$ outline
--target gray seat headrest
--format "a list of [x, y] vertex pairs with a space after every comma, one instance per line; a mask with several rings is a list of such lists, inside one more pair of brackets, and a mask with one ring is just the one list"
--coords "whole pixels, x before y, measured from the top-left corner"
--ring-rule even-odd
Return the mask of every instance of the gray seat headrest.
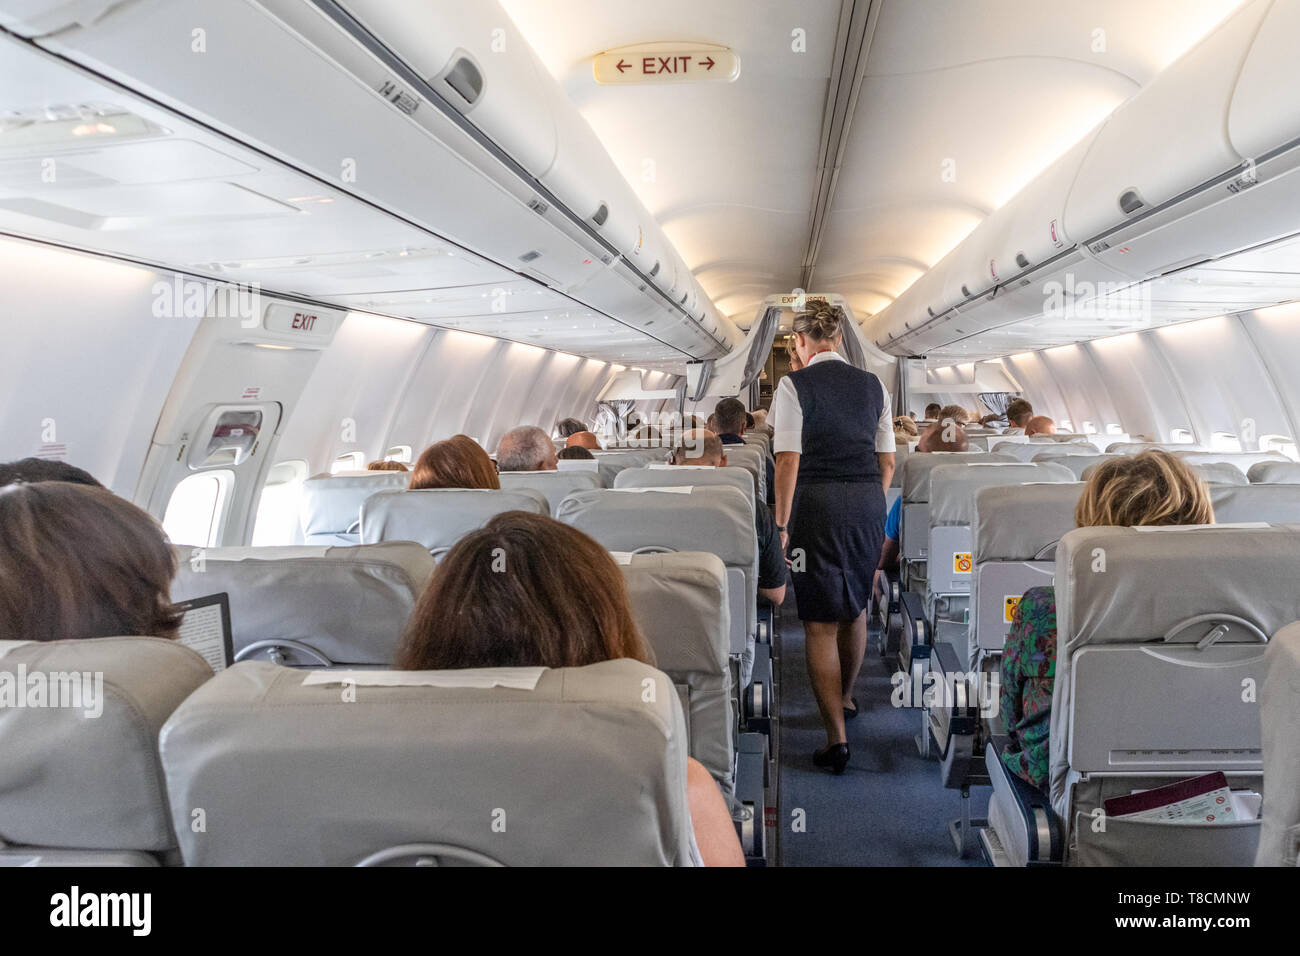
[[1245, 474], [1237, 466], [1224, 462], [1206, 462], [1202, 463], [1192, 462], [1188, 466], [1210, 485], [1248, 485], [1248, 480]]
[[[392, 541], [346, 547], [295, 548], [291, 547], [223, 548], [201, 549], [191, 556], [182, 555], [179, 572], [172, 588], [173, 599], [182, 600], [222, 592], [229, 594], [233, 643], [237, 658], [251, 645], [263, 641], [293, 641], [307, 645], [335, 663], [389, 665], [407, 618], [437, 565], [425, 547], [416, 542]], [[316, 664], [314, 659], [293, 659], [294, 663]]]
[[1092, 467], [1110, 459], [1120, 457], [1119, 455], [1107, 453], [1099, 455], [1069, 455], [1054, 459], [1055, 462], [1069, 469], [1075, 476], [1077, 480], [1084, 480]]
[[1073, 482], [1073, 474], [1062, 466], [1052, 463], [978, 463], [943, 465], [933, 468], [930, 473], [930, 526], [973, 524], [975, 495], [978, 489], [1006, 485], [1019, 485], [1030, 482]]
[[[433, 856], [482, 859], [508, 865], [683, 865], [689, 854], [684, 717], [674, 687], [664, 673], [636, 661], [621, 658], [583, 667], [542, 670], [532, 690], [513, 687], [371, 686], [371, 680], [462, 678], [469, 672], [356, 671], [351, 690], [336, 683], [303, 684], [310, 673], [246, 661], [226, 670], [185, 701], [161, 730], [160, 749], [183, 858], [190, 865], [352, 865], [394, 847], [431, 843], [447, 849]], [[190, 827], [190, 808], [206, 809], [206, 832]], [[507, 675], [528, 677], [532, 669], [506, 669]], [[318, 672], [333, 681], [343, 671]]]
[[1058, 482], [981, 488], [975, 492], [974, 520], [972, 525], [975, 564], [990, 561], [1031, 561], [1048, 551], [1066, 533], [1075, 528], [1074, 513], [1085, 484], [1078, 482]]
[[1014, 463], [1017, 459], [1009, 455], [996, 453], [974, 453], [970, 452], [956, 453], [941, 452], [919, 453], [914, 452], [907, 457], [903, 465], [902, 499], [907, 503], [923, 503], [929, 501], [930, 479], [930, 469], [947, 464], [967, 464], [997, 462]]
[[409, 485], [411, 474], [399, 472], [370, 472], [356, 475], [320, 476], [310, 478], [303, 482], [300, 501], [300, 521], [305, 541], [309, 544], [354, 544], [359, 542], [360, 507], [367, 497], [381, 490], [404, 489]]
[[752, 502], [755, 491], [752, 475], [743, 467], [729, 465], [719, 468], [680, 466], [649, 466], [624, 470], [615, 478], [614, 489], [631, 488], [697, 486], [731, 486], [742, 492]]
[[1300, 486], [1286, 485], [1210, 485], [1210, 492], [1216, 523], [1265, 522], [1271, 524], [1300, 524]]
[[1174, 452], [1207, 451], [1204, 447], [1198, 444], [1190, 443], [1173, 443], [1130, 441], [1121, 441], [1108, 444], [1105, 449], [1106, 453], [1129, 455], [1137, 454], [1149, 450], [1160, 450]]
[[1266, 461], [1256, 463], [1250, 466], [1247, 472], [1248, 480], [1254, 483], [1300, 484], [1300, 463], [1288, 461], [1284, 462], [1276, 461]]
[[1270, 641], [1267, 653], [1267, 674], [1260, 695], [1265, 800], [1263, 807], [1260, 842], [1255, 865], [1300, 866], [1300, 747], [1295, 746], [1300, 733], [1300, 625], [1294, 622], [1280, 631]]
[[1224, 452], [1202, 451], [1179, 451], [1175, 453], [1191, 465], [1206, 465], [1216, 463], [1226, 464], [1236, 467], [1244, 476], [1253, 465], [1263, 462], [1289, 463], [1290, 459], [1279, 452]]
[[517, 510], [550, 516], [550, 507], [544, 495], [532, 490], [422, 489], [411, 491], [384, 491], [371, 496], [362, 505], [361, 541], [366, 544], [393, 540], [418, 542], [436, 555], [447, 551], [466, 535], [481, 528], [494, 516], [507, 511]]
[[596, 489], [604, 486], [598, 471], [556, 471], [504, 472], [499, 474], [500, 488], [505, 491], [532, 490], [545, 497], [552, 515], [567, 495], [575, 491]]
[[[72, 706], [0, 706], [0, 842], [55, 848], [160, 852], [176, 847], [157, 745], [158, 733], [171, 713], [213, 674], [200, 655], [174, 641], [150, 637], [109, 637], [13, 645], [0, 656], [0, 682], [42, 674], [51, 694]], [[184, 810], [188, 830], [189, 807]]]

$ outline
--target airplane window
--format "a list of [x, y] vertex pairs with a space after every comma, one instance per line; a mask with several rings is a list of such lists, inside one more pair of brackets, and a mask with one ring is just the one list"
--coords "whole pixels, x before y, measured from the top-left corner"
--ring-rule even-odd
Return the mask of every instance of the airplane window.
[[1058, 426], [1063, 431], [1068, 433], [1074, 431], [1073, 423], [1069, 420], [1062, 419]]
[[260, 495], [252, 539], [252, 546], [292, 545], [297, 540], [298, 524], [298, 497], [304, 481], [308, 475], [308, 463], [303, 459], [278, 463], [271, 468], [265, 485]]
[[1120, 435], [1124, 433], [1121, 425], [1116, 423], [1106, 423], [1106, 433], [1110, 435]]
[[390, 448], [385, 456], [385, 460], [390, 461], [395, 461], [407, 464], [411, 464], [413, 451], [412, 446], [408, 445], [398, 445]]
[[1241, 442], [1235, 434], [1224, 432], [1214, 432], [1211, 437], [1210, 447], [1212, 451], [1223, 452], [1242, 452], [1242, 447]]
[[364, 470], [366, 463], [365, 455], [361, 452], [352, 452], [339, 456], [330, 467], [331, 474], [338, 474], [342, 472]]
[[1094, 434], [1098, 431], [1095, 425], [1092, 421], [1084, 421], [1082, 424], [1082, 432], [1085, 434]]
[[1175, 428], [1170, 431], [1170, 443], [1187, 443], [1189, 444], [1194, 442], [1194, 436], [1191, 430], [1186, 428]]
[[231, 471], [216, 471], [189, 476], [180, 482], [173, 491], [164, 515], [163, 527], [173, 544], [209, 547], [218, 545], [223, 513], [234, 475]]

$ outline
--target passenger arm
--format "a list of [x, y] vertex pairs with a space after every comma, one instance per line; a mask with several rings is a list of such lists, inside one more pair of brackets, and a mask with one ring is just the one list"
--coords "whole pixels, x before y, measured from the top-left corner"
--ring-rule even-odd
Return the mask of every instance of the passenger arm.
[[745, 860], [731, 815], [717, 784], [704, 766], [691, 757], [687, 759], [687, 797], [695, 839], [705, 866], [745, 866]]

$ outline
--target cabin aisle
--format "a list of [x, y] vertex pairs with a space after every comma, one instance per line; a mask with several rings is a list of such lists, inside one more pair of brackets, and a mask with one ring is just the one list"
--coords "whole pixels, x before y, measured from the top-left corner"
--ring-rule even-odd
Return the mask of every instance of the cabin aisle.
[[[942, 788], [936, 761], [921, 758], [913, 740], [921, 721], [919, 711], [893, 708], [890, 703], [890, 669], [878, 654], [874, 627], [856, 692], [861, 714], [846, 724], [852, 759], [844, 775], [837, 777], [812, 765], [812, 754], [825, 740], [804, 664], [803, 633], [791, 598], [781, 609], [779, 670], [779, 773], [778, 858], [780, 865], [853, 865], [940, 866], [979, 865], [977, 848], [964, 861], [958, 858], [945, 826], [960, 813], [960, 793]], [[980, 787], [973, 792], [973, 816], [984, 816], [990, 790]], [[807, 832], [792, 832], [795, 810], [803, 810]]]

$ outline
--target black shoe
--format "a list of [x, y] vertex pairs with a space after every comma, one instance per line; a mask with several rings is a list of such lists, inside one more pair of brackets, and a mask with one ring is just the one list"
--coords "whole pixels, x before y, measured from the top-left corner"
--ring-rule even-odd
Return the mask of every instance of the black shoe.
[[830, 769], [834, 774], [839, 775], [843, 773], [850, 759], [850, 752], [847, 743], [838, 743], [817, 751], [813, 754], [813, 761], [816, 766]]
[[859, 706], [855, 696], [850, 698], [853, 704], [853, 709], [843, 708], [843, 711], [845, 720], [850, 720], [856, 718], [859, 713]]

